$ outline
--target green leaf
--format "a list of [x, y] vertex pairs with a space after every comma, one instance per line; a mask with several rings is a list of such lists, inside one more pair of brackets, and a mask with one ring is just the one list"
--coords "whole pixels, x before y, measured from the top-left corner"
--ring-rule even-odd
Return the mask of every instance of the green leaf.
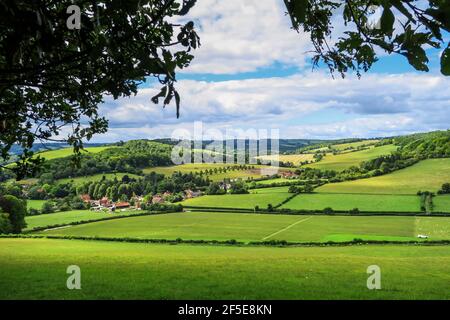
[[443, 52], [441, 56], [441, 73], [446, 76], [450, 76], [450, 41], [447, 47]]
[[389, 7], [385, 7], [382, 14], [380, 22], [382, 31], [388, 34], [388, 35], [392, 35], [395, 19], [395, 17], [390, 8]]

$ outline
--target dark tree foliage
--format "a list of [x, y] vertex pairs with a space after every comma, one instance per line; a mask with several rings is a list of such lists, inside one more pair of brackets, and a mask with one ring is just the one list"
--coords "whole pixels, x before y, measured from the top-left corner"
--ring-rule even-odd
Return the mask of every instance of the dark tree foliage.
[[10, 223], [11, 227], [11, 233], [20, 233], [26, 226], [25, 218], [27, 210], [26, 209], [26, 205], [25, 201], [11, 195], [0, 196], [0, 207], [2, 211], [6, 213]]
[[[156, 104], [161, 98], [165, 106], [175, 99], [177, 116], [179, 112], [180, 98], [174, 86], [176, 70], [187, 67], [193, 58], [191, 51], [199, 46], [199, 40], [192, 21], [182, 25], [174, 23], [174, 17], [186, 14], [194, 4], [195, 0], [176, 1], [172, 0], [56, 0], [1, 0], [0, 5], [0, 155], [6, 161], [9, 157], [8, 152], [13, 144], [18, 144], [25, 150], [14, 168], [18, 178], [36, 171], [43, 160], [38, 157], [32, 158], [31, 148], [34, 142], [64, 141], [73, 146], [76, 154], [83, 148], [83, 139], [89, 140], [94, 134], [103, 133], [107, 130], [108, 122], [98, 114], [98, 106], [107, 94], [115, 99], [136, 94], [138, 86], [149, 77], [155, 77], [162, 85], [161, 91], [151, 100]], [[76, 4], [81, 10], [81, 23], [79, 29], [68, 29], [67, 21], [73, 13], [67, 7]], [[63, 127], [69, 131], [63, 135]]]
[[[416, 70], [425, 71], [429, 70], [427, 65], [429, 61], [425, 49], [430, 46], [436, 48], [446, 47], [441, 57], [441, 74], [450, 76], [450, 43], [445, 43], [442, 34], [450, 31], [450, 0], [429, 0], [425, 1], [413, 0], [284, 0], [288, 13], [291, 18], [293, 28], [298, 31], [302, 30], [309, 33], [314, 49], [313, 63], [315, 67], [321, 62], [328, 66], [331, 72], [339, 72], [343, 78], [348, 71], [355, 71], [359, 77], [362, 71], [367, 71], [377, 59], [377, 50], [381, 50], [389, 54], [395, 53], [404, 56]], [[342, 36], [337, 39], [331, 39], [334, 21], [341, 14], [346, 27]], [[372, 23], [371, 19], [377, 7], [382, 11], [380, 19]]]

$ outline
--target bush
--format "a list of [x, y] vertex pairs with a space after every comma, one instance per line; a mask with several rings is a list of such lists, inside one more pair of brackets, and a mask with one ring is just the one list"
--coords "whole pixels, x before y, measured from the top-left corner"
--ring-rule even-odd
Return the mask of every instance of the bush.
[[361, 211], [357, 208], [354, 208], [350, 210], [349, 213], [352, 214], [359, 214], [360, 212]]
[[0, 214], [0, 234], [2, 233], [4, 234], [8, 234], [12, 232], [12, 226], [9, 220], [8, 215], [9, 214], [1, 213]]
[[327, 207], [323, 209], [323, 213], [326, 214], [333, 214], [334, 212], [334, 211], [331, 207]]
[[50, 201], [46, 201], [48, 202], [45, 202], [42, 206], [41, 212], [44, 214], [52, 213], [55, 212], [54, 206], [52, 202]]
[[12, 228], [11, 229], [11, 233], [21, 233], [22, 229], [26, 227], [25, 217], [27, 212], [26, 205], [25, 201], [21, 200], [14, 196], [10, 195], [6, 195], [1, 197], [0, 198], [0, 207], [3, 212], [7, 213], [7, 216]]
[[28, 208], [28, 214], [26, 215], [30, 216], [39, 215], [40, 213], [40, 211], [34, 208], [30, 208], [29, 210]]

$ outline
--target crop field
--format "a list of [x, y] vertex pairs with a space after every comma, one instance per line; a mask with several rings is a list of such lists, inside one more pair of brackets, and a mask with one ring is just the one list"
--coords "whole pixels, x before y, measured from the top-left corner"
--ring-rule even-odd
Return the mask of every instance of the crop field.
[[315, 190], [319, 192], [348, 193], [356, 193], [389, 194], [416, 194], [418, 190], [426, 191], [424, 190], [435, 192], [440, 189], [443, 183], [450, 181], [450, 158], [444, 158], [442, 159], [429, 159], [421, 161], [414, 165], [385, 175], [364, 179], [328, 184], [321, 186]]
[[356, 148], [362, 146], [375, 144], [381, 140], [366, 140], [355, 142], [347, 143], [332, 145], [331, 148], [337, 150], [344, 150], [350, 147]]
[[276, 187], [274, 188], [267, 188], [250, 190], [250, 194], [237, 194], [215, 195], [207, 195], [195, 198], [185, 200], [180, 204], [187, 206], [211, 207], [232, 208], [249, 208], [253, 209], [257, 205], [261, 208], [267, 208], [268, 203], [274, 206], [280, 203], [293, 194], [288, 193], [288, 187]]
[[94, 181], [99, 181], [103, 179], [103, 177], [104, 177], [109, 180], [114, 180], [116, 177], [119, 181], [121, 180], [123, 176], [127, 175], [128, 177], [137, 179], [141, 178], [143, 178], [138, 175], [129, 173], [107, 173], [103, 174], [98, 174], [81, 177], [80, 177], [61, 179], [58, 180], [59, 183], [71, 183], [77, 185], [81, 184], [85, 182]]
[[288, 155], [274, 155], [260, 156], [256, 158], [263, 160], [276, 161], [276, 160], [284, 162], [291, 162], [297, 165], [301, 162], [308, 161], [312, 161], [314, 160], [313, 156], [315, 156], [312, 154], [292, 154]]
[[38, 232], [44, 235], [94, 236], [111, 237], [120, 237], [158, 239], [177, 239], [175, 238], [202, 240], [228, 240], [233, 239], [241, 241], [282, 240], [302, 242], [351, 241], [355, 238], [367, 240], [417, 240], [418, 229], [423, 234], [428, 235], [430, 240], [450, 239], [450, 218], [446, 217], [370, 216], [343, 216], [263, 214], [222, 212], [184, 212], [157, 215], [130, 217], [103, 221]]
[[387, 155], [396, 150], [398, 146], [390, 145], [385, 145], [378, 147], [373, 147], [369, 149], [360, 151], [350, 152], [335, 155], [331, 154], [327, 154], [323, 159], [318, 162], [312, 163], [304, 166], [314, 168], [325, 170], [332, 170], [341, 171], [348, 168], [352, 166], [358, 166], [361, 162], [376, 158], [382, 155]]
[[[73, 155], [73, 148], [63, 148], [61, 149], [45, 151], [36, 154], [36, 155], [46, 159], [47, 160], [51, 160], [53, 159], [67, 157]], [[116, 146], [102, 146], [98, 147], [89, 147], [85, 148], [82, 152], [82, 154], [97, 153], [105, 150], [110, 148], [114, 148]]]
[[27, 231], [36, 227], [42, 227], [59, 224], [64, 224], [79, 221], [84, 221], [100, 219], [110, 217], [113, 215], [116, 216], [121, 216], [134, 214], [139, 211], [130, 211], [118, 212], [111, 214], [104, 212], [97, 212], [86, 210], [73, 210], [71, 211], [59, 212], [48, 214], [44, 214], [26, 217]]
[[[450, 299], [450, 246], [400, 246], [388, 245], [333, 247], [299, 247], [295, 248], [167, 245], [120, 243], [93, 241], [34, 239], [0, 239], [0, 299]], [[383, 290], [368, 290], [366, 286], [367, 275], [366, 270], [370, 264], [380, 265], [383, 271]], [[82, 290], [66, 290], [66, 267], [75, 263], [82, 269]]]
[[307, 210], [321, 210], [326, 207], [330, 207], [335, 210], [350, 210], [357, 207], [360, 211], [409, 212], [420, 212], [420, 197], [413, 195], [380, 195], [358, 194], [317, 193], [314, 194], [299, 194], [281, 207], [296, 210], [306, 209]]
[[218, 164], [208, 163], [203, 163], [199, 164], [194, 163], [190, 164], [186, 164], [170, 166], [166, 166], [152, 167], [146, 168], [142, 171], [147, 174], [148, 173], [155, 172], [160, 174], [171, 175], [175, 172], [180, 172], [184, 173], [197, 172], [203, 171], [216, 168], [223, 168], [237, 165], [233, 164], [224, 164], [216, 163]]
[[438, 212], [450, 212], [450, 195], [439, 195], [435, 197], [433, 197], [433, 202], [434, 208], [433, 206], [433, 211]]
[[48, 200], [27, 200], [27, 208], [30, 209], [32, 208], [35, 209], [39, 210], [43, 207], [41, 206]]

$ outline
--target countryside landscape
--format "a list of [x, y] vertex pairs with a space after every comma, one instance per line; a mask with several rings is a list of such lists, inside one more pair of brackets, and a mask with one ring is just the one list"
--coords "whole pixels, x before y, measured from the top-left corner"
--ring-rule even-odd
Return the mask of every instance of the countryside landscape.
[[[297, 149], [284, 152], [282, 142], [279, 155], [264, 156], [280, 158], [273, 175], [262, 175], [262, 168], [269, 168], [271, 162], [258, 156], [244, 164], [216, 163], [195, 163], [172, 165], [170, 157], [175, 141], [138, 140], [84, 148], [80, 166], [71, 166], [71, 149], [63, 147], [36, 153], [36, 157], [47, 158], [46, 170], [36, 176], [18, 180], [3, 172], [1, 185], [3, 214], [0, 252], [2, 288], [14, 287], [13, 291], [1, 290], [1, 298], [128, 299], [199, 299], [207, 297], [215, 299], [337, 299], [448, 299], [450, 223], [450, 130], [377, 139], [350, 139], [314, 142], [302, 141]], [[64, 266], [72, 261], [81, 265], [85, 274], [83, 290], [68, 291], [64, 285]], [[381, 265], [385, 273], [383, 290], [369, 291], [364, 284], [366, 263]], [[25, 218], [21, 225], [7, 218], [9, 212]], [[217, 161], [227, 158], [222, 154], [215, 157]], [[203, 151], [192, 149], [192, 155]]]

